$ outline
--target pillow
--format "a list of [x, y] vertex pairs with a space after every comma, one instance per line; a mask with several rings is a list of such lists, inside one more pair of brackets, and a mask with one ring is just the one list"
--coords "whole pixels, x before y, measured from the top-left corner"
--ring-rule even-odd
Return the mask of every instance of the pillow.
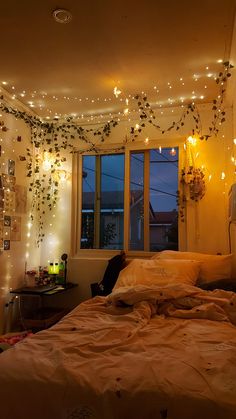
[[183, 283], [190, 285], [194, 285], [199, 275], [200, 263], [196, 261], [186, 260], [174, 260], [142, 259], [133, 259], [126, 268], [121, 271], [115, 286], [114, 289], [125, 286], [131, 286], [139, 284], [148, 285], [157, 285], [161, 286], [170, 284]]
[[194, 252], [186, 252], [166, 250], [161, 252], [156, 253], [152, 258], [152, 260], [159, 259], [174, 259], [195, 260], [201, 262], [198, 284], [214, 281], [224, 278], [228, 280], [231, 276], [232, 260], [232, 254], [226, 255], [212, 255]]

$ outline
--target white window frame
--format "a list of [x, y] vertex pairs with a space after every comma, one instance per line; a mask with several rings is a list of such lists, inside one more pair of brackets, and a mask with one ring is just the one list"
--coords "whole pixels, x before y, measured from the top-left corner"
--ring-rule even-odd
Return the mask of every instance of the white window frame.
[[[149, 142], [147, 146], [140, 142], [136, 144], [127, 145], [124, 151], [117, 151], [117, 153], [112, 150], [106, 151], [101, 149], [101, 155], [110, 154], [119, 154], [124, 153], [125, 157], [125, 172], [124, 195], [124, 214], [127, 214], [124, 218], [124, 247], [123, 249], [128, 257], [150, 257], [154, 253], [146, 250], [138, 251], [129, 250], [129, 230], [130, 210], [129, 205], [130, 185], [128, 180], [130, 177], [130, 158], [131, 152], [137, 151], [144, 152], [147, 150], [160, 148], [170, 148], [174, 147], [179, 149], [179, 160], [178, 175], [180, 180], [181, 171], [185, 164], [184, 142], [184, 138], [178, 141], [169, 140], [163, 141], [154, 140]], [[82, 159], [83, 155], [94, 155], [94, 153], [75, 154], [73, 155], [72, 198], [72, 227], [71, 236], [72, 240], [71, 245], [71, 256], [74, 258], [98, 259], [97, 258], [106, 260], [111, 257], [120, 252], [120, 250], [100, 249], [80, 249], [81, 227], [82, 201]], [[144, 164], [144, 177], [145, 181], [144, 190], [144, 217], [149, 208], [149, 199], [146, 199], [149, 189], [149, 174], [149, 162], [149, 161]], [[186, 232], [185, 223], [178, 222], [178, 242], [180, 251], [186, 249]], [[149, 245], [149, 224], [144, 233], [144, 249], [147, 249]], [[119, 144], [113, 144], [111, 147], [118, 148]]]

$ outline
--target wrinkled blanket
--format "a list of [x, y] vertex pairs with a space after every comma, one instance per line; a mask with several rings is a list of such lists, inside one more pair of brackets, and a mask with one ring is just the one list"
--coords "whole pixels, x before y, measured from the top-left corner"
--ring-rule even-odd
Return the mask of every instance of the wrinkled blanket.
[[162, 314], [169, 317], [174, 317], [194, 319], [198, 318], [219, 321], [226, 321], [236, 325], [236, 293], [222, 290], [207, 291], [191, 286], [183, 284], [177, 284], [179, 285], [153, 286], [136, 285], [135, 287], [123, 287], [116, 290], [108, 297], [108, 301], [115, 305], [122, 305], [133, 306], [144, 301], [148, 302], [152, 314]]
[[235, 296], [232, 292], [216, 291], [212, 292], [202, 291], [195, 287], [177, 286], [158, 288], [137, 287], [128, 289], [118, 289], [108, 297], [97, 297], [82, 303], [52, 328], [38, 333], [24, 340], [0, 355], [0, 409], [2, 419], [164, 419], [236, 419], [236, 333], [234, 308], [235, 304]]

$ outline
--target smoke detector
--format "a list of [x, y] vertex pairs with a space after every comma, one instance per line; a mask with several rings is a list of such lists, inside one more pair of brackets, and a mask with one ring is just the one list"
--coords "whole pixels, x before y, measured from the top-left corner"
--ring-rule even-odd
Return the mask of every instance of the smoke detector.
[[71, 12], [65, 9], [61, 9], [61, 8], [53, 11], [52, 15], [56, 22], [65, 24], [70, 22], [72, 18], [72, 16]]

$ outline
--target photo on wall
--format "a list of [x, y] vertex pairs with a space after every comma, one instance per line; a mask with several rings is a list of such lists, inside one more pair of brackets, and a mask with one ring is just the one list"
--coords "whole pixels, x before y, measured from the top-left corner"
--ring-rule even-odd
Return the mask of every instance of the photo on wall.
[[21, 217], [17, 216], [13, 216], [11, 220], [11, 228], [10, 239], [13, 241], [20, 241], [21, 239]]
[[0, 211], [3, 211], [4, 207], [4, 190], [2, 189], [0, 189]]
[[10, 190], [5, 190], [4, 188], [4, 209], [6, 213], [11, 213], [15, 212], [15, 192]]
[[7, 174], [2, 174], [2, 185], [5, 189], [6, 188], [10, 189], [10, 191], [15, 191], [15, 186], [16, 180], [15, 176], [11, 176]]
[[8, 161], [8, 175], [13, 176], [15, 175], [15, 161], [10, 159]]
[[18, 213], [26, 213], [27, 211], [27, 187], [22, 185], [15, 185], [15, 212]]
[[10, 250], [10, 240], [4, 240], [3, 243], [4, 250]]
[[5, 215], [4, 216], [4, 220], [3, 221], [4, 227], [10, 227], [11, 225], [11, 216]]

